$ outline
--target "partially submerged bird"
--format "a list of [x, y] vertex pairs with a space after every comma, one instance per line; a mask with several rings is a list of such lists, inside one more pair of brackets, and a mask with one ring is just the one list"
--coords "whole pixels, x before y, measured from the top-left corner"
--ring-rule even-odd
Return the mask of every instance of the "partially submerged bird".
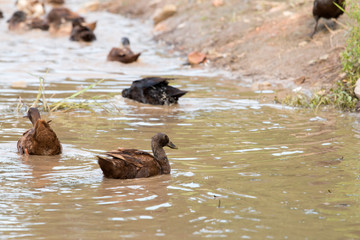
[[174, 149], [178, 148], [172, 143], [167, 135], [163, 133], [159, 133], [152, 137], [151, 145], [154, 156], [148, 153], [137, 149], [127, 149], [121, 148], [106, 153], [107, 157], [97, 156], [99, 165], [102, 170], [105, 177], [109, 178], [122, 179], [141, 178], [164, 174], [170, 174], [171, 170], [169, 162], [163, 147], [167, 146]]
[[25, 132], [22, 137], [18, 140], [17, 147], [19, 154], [40, 155], [57, 155], [62, 153], [62, 147], [59, 140], [47, 121], [41, 119], [39, 111], [37, 108], [29, 108], [28, 112], [26, 117], [28, 117], [32, 123], [33, 127]]
[[49, 29], [49, 25], [46, 20], [42, 19], [38, 17], [29, 17], [28, 19], [28, 15], [23, 11], [16, 11], [8, 21], [6, 21], [10, 24], [8, 26], [9, 30], [23, 30], [36, 29], [40, 29], [45, 31]]
[[320, 18], [324, 18], [328, 19], [333, 18], [337, 19], [338, 17], [344, 13], [339, 7], [335, 5], [335, 3], [344, 9], [345, 9], [345, 0], [316, 0], [314, 1], [313, 10], [313, 15], [315, 19], [316, 23], [315, 24], [314, 30], [310, 36], [312, 38], [313, 36], [316, 32], [318, 24], [318, 22]]
[[55, 7], [48, 13], [47, 18], [48, 22], [53, 25], [58, 26], [63, 23], [66, 22], [71, 22], [76, 19], [77, 19], [81, 22], [83, 22], [85, 21], [83, 17], [67, 8], [63, 7]]
[[75, 41], [81, 41], [90, 42], [96, 40], [96, 37], [91, 28], [83, 24], [82, 23], [80, 19], [74, 19], [72, 23], [72, 29], [70, 37], [70, 40]]
[[170, 78], [150, 77], [139, 80], [133, 81], [133, 82], [130, 88], [127, 88], [122, 91], [122, 95], [124, 98], [128, 98], [139, 102], [144, 103], [156, 105], [164, 105], [164, 104], [168, 105], [177, 103], [180, 97], [187, 93], [187, 92], [174, 87], [168, 85], [168, 80], [173, 80]]
[[3, 12], [0, 10], [0, 19], [3, 18], [4, 18]]
[[137, 61], [138, 57], [142, 54], [140, 53], [133, 53], [131, 49], [130, 48], [130, 42], [128, 38], [127, 37], [123, 37], [121, 43], [122, 43], [122, 47], [120, 48], [112, 48], [107, 57], [107, 60], [110, 61], [118, 61], [124, 63], [131, 63]]
[[26, 25], [26, 20], [27, 14], [23, 11], [18, 11], [14, 12], [11, 18], [7, 20], [8, 24], [9, 24], [8, 27], [9, 30], [14, 30], [23, 29]]

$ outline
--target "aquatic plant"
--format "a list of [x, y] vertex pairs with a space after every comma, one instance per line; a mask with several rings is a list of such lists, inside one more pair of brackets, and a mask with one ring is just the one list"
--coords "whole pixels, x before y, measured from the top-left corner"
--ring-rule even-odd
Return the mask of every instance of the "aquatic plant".
[[98, 81], [78, 91], [71, 95], [56, 102], [50, 103], [49, 99], [46, 98], [45, 89], [45, 78], [40, 76], [39, 79], [40, 82], [38, 91], [37, 96], [35, 100], [32, 105], [33, 107], [37, 107], [41, 101], [41, 106], [43, 111], [52, 112], [59, 110], [69, 111], [73, 110], [82, 109], [92, 111], [94, 106], [99, 106], [99, 104], [96, 100], [105, 96], [98, 96], [87, 98], [77, 99], [77, 101], [68, 101], [74, 99], [80, 95], [93, 88], [106, 80], [104, 79], [98, 80]]

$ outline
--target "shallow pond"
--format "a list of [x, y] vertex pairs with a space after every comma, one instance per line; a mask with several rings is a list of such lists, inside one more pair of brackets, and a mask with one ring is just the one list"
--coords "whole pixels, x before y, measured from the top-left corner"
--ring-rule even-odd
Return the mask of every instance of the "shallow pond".
[[[97, 41], [91, 44], [83, 44], [69, 41], [67, 36], [52, 36], [45, 32], [9, 33], [4, 19], [0, 21], [0, 83], [0, 233], [0, 239], [183, 239], [187, 238], [270, 239], [360, 239], [359, 174], [359, 149], [360, 126], [358, 116], [334, 112], [317, 112], [288, 108], [263, 101], [270, 93], [253, 92], [243, 86], [247, 84], [241, 79], [230, 79], [224, 74], [209, 72], [202, 68], [190, 68], [182, 66], [184, 60], [167, 52], [166, 48], [151, 41], [151, 24], [127, 19], [107, 13], [90, 13], [85, 15], [89, 21], [98, 19]], [[55, 157], [21, 156], [16, 153], [16, 141], [32, 124], [15, 110], [19, 95], [27, 105], [32, 103], [36, 97], [39, 81], [32, 75], [46, 77], [46, 95], [56, 101], [104, 77], [105, 82], [87, 92], [86, 96], [111, 95], [110, 100], [100, 100], [101, 107], [95, 108], [95, 112], [83, 111], [44, 113], [43, 117], [50, 120], [63, 145], [63, 154]], [[145, 179], [121, 180], [105, 179], [97, 164], [96, 155], [118, 147], [137, 148], [150, 151], [150, 139], [156, 132], [166, 132], [179, 150], [166, 149], [172, 168], [172, 174]], [[141, 76], [175, 76], [173, 85], [188, 91], [177, 106], [150, 106], [123, 99], [120, 95], [122, 89]], [[140, 62], [130, 65], [105, 62], [106, 55], [110, 48], [117, 45], [124, 34], [130, 36], [134, 50], [143, 51]], [[14, 7], [11, 1], [0, 1], [0, 7], [8, 18]], [[12, 88], [13, 83], [24, 80], [27, 88]], [[76, 9], [81, 5], [74, 1], [69, 5]]]

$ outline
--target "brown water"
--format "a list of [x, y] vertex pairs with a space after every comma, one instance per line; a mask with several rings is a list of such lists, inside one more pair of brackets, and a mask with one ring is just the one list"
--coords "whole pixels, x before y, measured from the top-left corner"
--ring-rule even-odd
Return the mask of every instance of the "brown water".
[[[0, 146], [0, 239], [139, 239], [143, 237], [147, 239], [224, 238], [233, 239], [360, 239], [359, 174], [359, 151], [360, 125], [358, 116], [329, 111], [317, 113], [268, 104], [260, 100], [272, 93], [253, 92], [243, 87], [247, 83], [240, 79], [229, 79], [217, 73], [210, 73], [201, 68], [191, 69], [181, 66], [183, 59], [172, 56], [151, 40], [151, 25], [105, 13], [86, 14], [89, 20], [100, 19], [97, 31], [98, 40], [90, 45], [71, 42], [65, 37], [51, 37], [48, 33], [35, 31], [21, 34], [8, 33], [4, 19], [0, 24]], [[16, 153], [16, 141], [23, 132], [30, 127], [30, 122], [14, 111], [20, 95], [28, 105], [37, 97], [38, 79], [30, 74], [46, 76], [46, 92], [56, 100], [75, 92], [79, 86], [86, 86], [101, 78], [107, 79], [104, 83], [88, 92], [87, 96], [106, 94], [116, 95], [105, 105], [111, 112], [95, 107], [95, 113], [80, 111], [65, 113], [59, 112], [43, 116], [52, 120], [52, 126], [63, 144], [64, 153], [58, 157], [21, 156]], [[166, 149], [172, 168], [172, 175], [145, 179], [125, 180], [104, 179], [97, 164], [96, 155], [119, 146], [150, 151], [150, 139], [156, 132], [166, 132], [179, 150]], [[149, 75], [175, 76], [177, 80], [172, 84], [190, 92], [176, 106], [153, 107], [122, 99], [118, 94], [135, 79]], [[144, 52], [139, 63], [128, 65], [105, 62], [106, 54], [112, 46], [116, 46], [123, 35], [131, 36], [134, 49]], [[12, 2], [0, 1], [7, 18], [13, 9]], [[23, 89], [12, 88], [10, 84], [20, 80], [25, 81], [29, 87]], [[72, 7], [80, 7], [74, 1]]]

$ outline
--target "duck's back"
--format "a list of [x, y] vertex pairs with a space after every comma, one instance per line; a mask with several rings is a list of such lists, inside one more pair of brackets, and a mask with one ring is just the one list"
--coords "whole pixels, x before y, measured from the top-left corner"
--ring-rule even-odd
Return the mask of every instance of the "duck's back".
[[18, 141], [17, 148], [18, 146], [18, 152], [22, 154], [26, 153], [25, 149], [27, 150], [28, 154], [33, 155], [56, 155], [62, 153], [62, 148], [60, 142], [55, 133], [51, 128], [49, 124], [45, 120], [40, 119], [36, 123], [34, 128], [26, 131], [23, 135]]
[[119, 149], [105, 153], [108, 157], [104, 157], [98, 156], [98, 162], [104, 174], [104, 176], [108, 178], [123, 179], [139, 178], [148, 177], [161, 174], [161, 170], [160, 166], [153, 156], [146, 152], [135, 149], [125, 149], [119, 148]]
[[344, 2], [344, 0], [315, 0], [314, 2], [313, 11], [313, 15], [316, 17], [321, 18], [328, 18], [326, 19], [333, 18], [338, 18], [342, 13], [343, 15], [343, 11], [334, 4], [334, 2], [340, 6], [344, 8], [345, 7]]
[[110, 61], [118, 61], [124, 63], [131, 63], [137, 61], [138, 57], [142, 54], [140, 53], [134, 54], [130, 49], [126, 48], [112, 48], [107, 57], [107, 60]]

